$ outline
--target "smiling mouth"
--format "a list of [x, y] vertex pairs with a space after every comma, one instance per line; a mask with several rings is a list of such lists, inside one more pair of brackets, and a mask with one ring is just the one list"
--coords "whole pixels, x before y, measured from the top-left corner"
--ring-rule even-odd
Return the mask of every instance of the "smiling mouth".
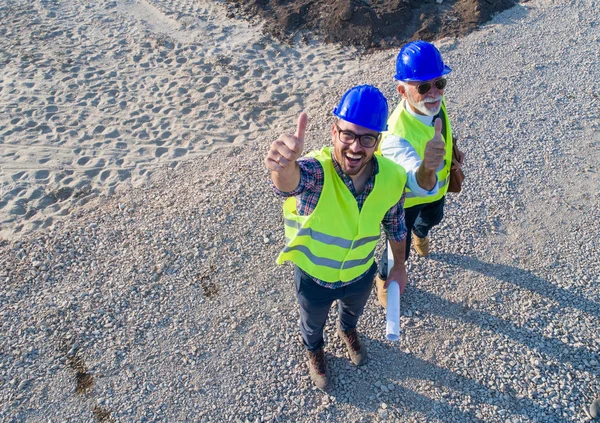
[[426, 99], [423, 101], [425, 105], [431, 105], [438, 104], [441, 100], [441, 98], [438, 98], [434, 99]]
[[352, 164], [358, 164], [362, 159], [363, 157], [364, 156], [359, 154], [345, 153], [345, 158]]

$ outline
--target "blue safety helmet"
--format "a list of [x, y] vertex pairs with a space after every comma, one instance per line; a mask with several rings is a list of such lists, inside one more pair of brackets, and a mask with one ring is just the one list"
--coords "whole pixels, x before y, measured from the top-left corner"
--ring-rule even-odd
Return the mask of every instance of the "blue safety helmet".
[[333, 110], [333, 114], [339, 118], [346, 121], [378, 132], [387, 131], [388, 105], [386, 98], [376, 87], [368, 85], [361, 85], [352, 88], [343, 95], [337, 107]]
[[442, 57], [438, 49], [431, 43], [424, 41], [416, 41], [405, 44], [401, 49], [397, 57], [396, 64], [396, 72], [395, 79], [401, 81], [426, 81], [438, 78], [451, 72], [451, 68], [444, 64]]

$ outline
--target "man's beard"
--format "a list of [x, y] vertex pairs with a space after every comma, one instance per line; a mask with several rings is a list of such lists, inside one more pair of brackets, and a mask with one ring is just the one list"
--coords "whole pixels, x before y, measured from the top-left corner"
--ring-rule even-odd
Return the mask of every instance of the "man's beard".
[[[427, 98], [419, 102], [414, 101], [414, 100], [410, 94], [407, 99], [407, 100], [412, 107], [421, 113], [427, 116], [434, 116], [440, 113], [442, 96], [438, 96], [434, 98]], [[425, 106], [428, 103], [434, 103], [439, 101], [440, 102], [439, 106], [434, 109], [431, 109]]]
[[[370, 160], [365, 152], [352, 152], [347, 148], [342, 148], [336, 156], [336, 160], [337, 160], [344, 173], [349, 176], [353, 176], [358, 174], [368, 163]], [[347, 152], [351, 157], [355, 157], [362, 156], [359, 162], [360, 166], [352, 166], [349, 164], [350, 160], [345, 157]]]

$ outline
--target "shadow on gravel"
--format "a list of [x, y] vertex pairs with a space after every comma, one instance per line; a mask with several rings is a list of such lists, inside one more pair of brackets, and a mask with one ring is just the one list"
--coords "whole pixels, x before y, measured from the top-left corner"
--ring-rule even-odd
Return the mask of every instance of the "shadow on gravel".
[[[387, 363], [383, 366], [369, 366], [370, 378], [379, 381], [384, 385], [393, 384], [395, 393], [401, 398], [400, 404], [388, 403], [388, 407], [402, 416], [404, 408], [423, 413], [427, 420], [435, 420], [443, 416], [452, 416], [454, 421], [475, 422], [486, 421], [472, 412], [461, 410], [456, 406], [398, 385], [398, 379], [429, 381], [435, 387], [446, 387], [452, 397], [456, 396], [451, 392], [460, 392], [479, 404], [487, 404], [505, 409], [513, 416], [526, 416], [531, 419], [537, 419], [542, 416], [549, 421], [560, 423], [569, 421], [554, 410], [543, 406], [530, 398], [517, 396], [516, 392], [508, 385], [502, 390], [485, 385], [470, 377], [461, 375], [434, 363], [400, 351], [395, 347], [375, 339], [370, 339], [371, 346], [377, 344], [379, 348], [370, 348], [370, 363]], [[413, 286], [414, 293], [438, 315], [471, 324], [502, 335], [543, 354], [554, 357], [560, 362], [570, 362], [575, 366], [583, 360], [599, 360], [598, 354], [584, 347], [574, 347], [554, 338], [549, 338], [531, 328], [519, 326], [513, 322], [488, 312], [467, 307], [462, 303], [455, 303]], [[574, 308], [595, 316], [600, 315], [600, 306], [594, 302], [554, 285], [528, 271], [505, 265], [490, 264], [471, 257], [453, 254], [433, 254], [430, 259], [444, 262], [510, 283], [521, 288], [535, 292], [558, 303], [560, 307]], [[343, 388], [337, 386], [331, 394], [339, 403], [350, 402], [354, 405], [374, 403], [368, 399], [373, 389], [354, 389], [354, 400], [345, 399]], [[346, 373], [344, 359], [334, 360], [335, 372]], [[377, 405], [364, 411], [377, 413]], [[390, 373], [390, 367], [398, 370]], [[549, 313], [557, 312], [556, 308]]]
[[450, 302], [426, 291], [412, 287], [413, 291], [421, 296], [423, 302], [430, 304], [432, 309], [436, 310], [437, 315], [479, 326], [483, 329], [493, 331], [524, 345], [533, 350], [555, 358], [561, 362], [570, 362], [574, 365], [578, 365], [582, 359], [589, 361], [594, 360], [598, 361], [599, 357], [583, 347], [575, 347], [567, 345], [557, 339], [546, 337], [528, 328], [519, 327], [512, 322], [482, 311], [473, 309], [466, 311], [463, 304]]
[[[584, 347], [569, 346], [558, 339], [547, 337], [527, 327], [521, 327], [510, 321], [481, 310], [471, 309], [465, 310], [464, 305], [448, 301], [428, 292], [415, 287], [413, 289], [419, 292], [425, 302], [430, 304], [437, 314], [452, 319], [456, 319], [478, 325], [484, 329], [492, 330], [527, 346], [532, 349], [554, 357], [563, 362], [568, 361], [575, 365], [582, 360], [599, 360], [598, 354], [594, 354]], [[563, 307], [571, 307], [598, 316], [600, 311], [600, 305], [553, 285], [529, 272], [514, 267], [486, 263], [474, 258], [452, 254], [436, 254], [431, 256], [432, 259], [442, 261], [517, 285], [522, 288], [536, 292], [559, 303]]]
[[528, 271], [513, 267], [504, 265], [487, 263], [472, 257], [454, 254], [431, 254], [430, 259], [440, 261], [480, 273], [484, 275], [498, 279], [537, 293], [542, 296], [550, 299], [559, 303], [562, 308], [567, 307], [573, 308], [600, 318], [600, 302], [591, 301], [572, 292], [556, 286]]
[[[437, 387], [445, 386], [451, 392], [460, 392], [470, 398], [471, 402], [496, 406], [506, 410], [512, 415], [526, 416], [531, 419], [537, 419], [541, 415], [545, 415], [555, 423], [567, 423], [566, 419], [557, 414], [552, 410], [537, 404], [528, 398], [519, 398], [509, 389], [502, 391], [483, 385], [473, 379], [459, 375], [447, 369], [437, 365], [401, 351], [395, 346], [383, 343], [377, 340], [370, 339], [371, 344], [378, 343], [381, 348], [372, 353], [375, 349], [369, 347], [370, 355], [368, 360], [372, 363], [384, 363], [388, 365], [371, 367], [370, 371], [371, 377], [385, 385], [390, 384], [395, 384], [395, 391], [401, 399], [400, 408], [392, 402], [386, 402], [389, 408], [401, 415], [405, 414], [402, 409], [408, 409], [412, 412], [419, 412], [428, 417], [426, 421], [437, 421], [442, 416], [446, 416], [448, 420], [465, 422], [484, 422], [488, 420], [476, 416], [475, 412], [461, 410], [454, 406], [397, 385], [398, 377], [394, 376], [390, 377], [390, 366], [399, 363], [401, 379], [427, 380]], [[368, 398], [372, 390], [365, 391], [363, 398], [355, 396], [354, 400], [348, 402], [342, 394], [345, 390], [336, 386], [333, 391], [328, 393], [340, 403], [349, 402], [356, 406], [362, 403], [373, 404]], [[346, 359], [328, 357], [328, 360], [337, 361]], [[375, 413], [377, 406], [366, 411]], [[354, 389], [355, 394], [359, 393], [361, 389]], [[497, 402], [499, 398], [503, 398], [502, 403]]]
[[[440, 416], [452, 417], [452, 421], [471, 422], [484, 422], [484, 420], [477, 418], [474, 412], [461, 410], [453, 406], [431, 398], [398, 385], [398, 377], [390, 376], [390, 373], [396, 373], [397, 368], [390, 372], [390, 366], [396, 363], [402, 363], [402, 379], [415, 378], [424, 381], [424, 375], [436, 374], [436, 378], [430, 379], [437, 386], [444, 385], [451, 386], [456, 390], [462, 386], [466, 386], [465, 381], [473, 382], [461, 376], [456, 375], [444, 369], [387, 345], [382, 345], [379, 340], [369, 339], [369, 345], [378, 344], [382, 349], [377, 353], [372, 353], [373, 348], [367, 347], [369, 354], [370, 379], [374, 379], [385, 385], [394, 384], [394, 394], [400, 398], [400, 403], [396, 404], [394, 400], [383, 400], [373, 401], [372, 394], [372, 387], [366, 386], [368, 382], [364, 379], [360, 380], [356, 385], [352, 386], [353, 398], [348, 400], [343, 394], [347, 392], [347, 387], [340, 387], [339, 383], [334, 383], [334, 389], [327, 393], [339, 403], [348, 403], [369, 413], [377, 413], [381, 402], [386, 402], [388, 410], [392, 411], [399, 415], [404, 415], [408, 412], [419, 412], [428, 417], [426, 421], [439, 421]], [[357, 369], [350, 364], [347, 358], [328, 355], [327, 359], [330, 367], [335, 375], [344, 374], [349, 375]], [[386, 363], [384, 366], [377, 365], [373, 367], [373, 363]], [[439, 379], [448, 379], [445, 384]], [[359, 384], [365, 384], [362, 388]]]

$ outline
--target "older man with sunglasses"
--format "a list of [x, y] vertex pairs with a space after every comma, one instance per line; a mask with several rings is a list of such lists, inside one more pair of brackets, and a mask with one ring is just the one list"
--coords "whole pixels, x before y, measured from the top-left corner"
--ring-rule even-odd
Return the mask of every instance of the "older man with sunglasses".
[[[464, 154], [460, 153], [457, 161], [452, 162], [452, 134], [451, 127], [446, 111], [444, 93], [447, 81], [445, 77], [452, 70], [443, 62], [440, 52], [433, 44], [423, 41], [415, 41], [402, 46], [397, 58], [395, 78], [398, 82], [397, 89], [403, 99], [388, 119], [388, 131], [383, 134], [380, 152], [402, 166], [407, 172], [407, 184], [405, 204], [405, 223], [408, 231], [405, 254], [407, 261], [413, 235], [415, 249], [419, 255], [424, 257], [429, 254], [429, 231], [442, 221], [450, 168], [462, 165]], [[383, 255], [376, 278], [378, 297], [383, 306], [386, 307], [387, 269], [387, 250]], [[425, 196], [409, 188], [415, 183], [428, 192]]]

